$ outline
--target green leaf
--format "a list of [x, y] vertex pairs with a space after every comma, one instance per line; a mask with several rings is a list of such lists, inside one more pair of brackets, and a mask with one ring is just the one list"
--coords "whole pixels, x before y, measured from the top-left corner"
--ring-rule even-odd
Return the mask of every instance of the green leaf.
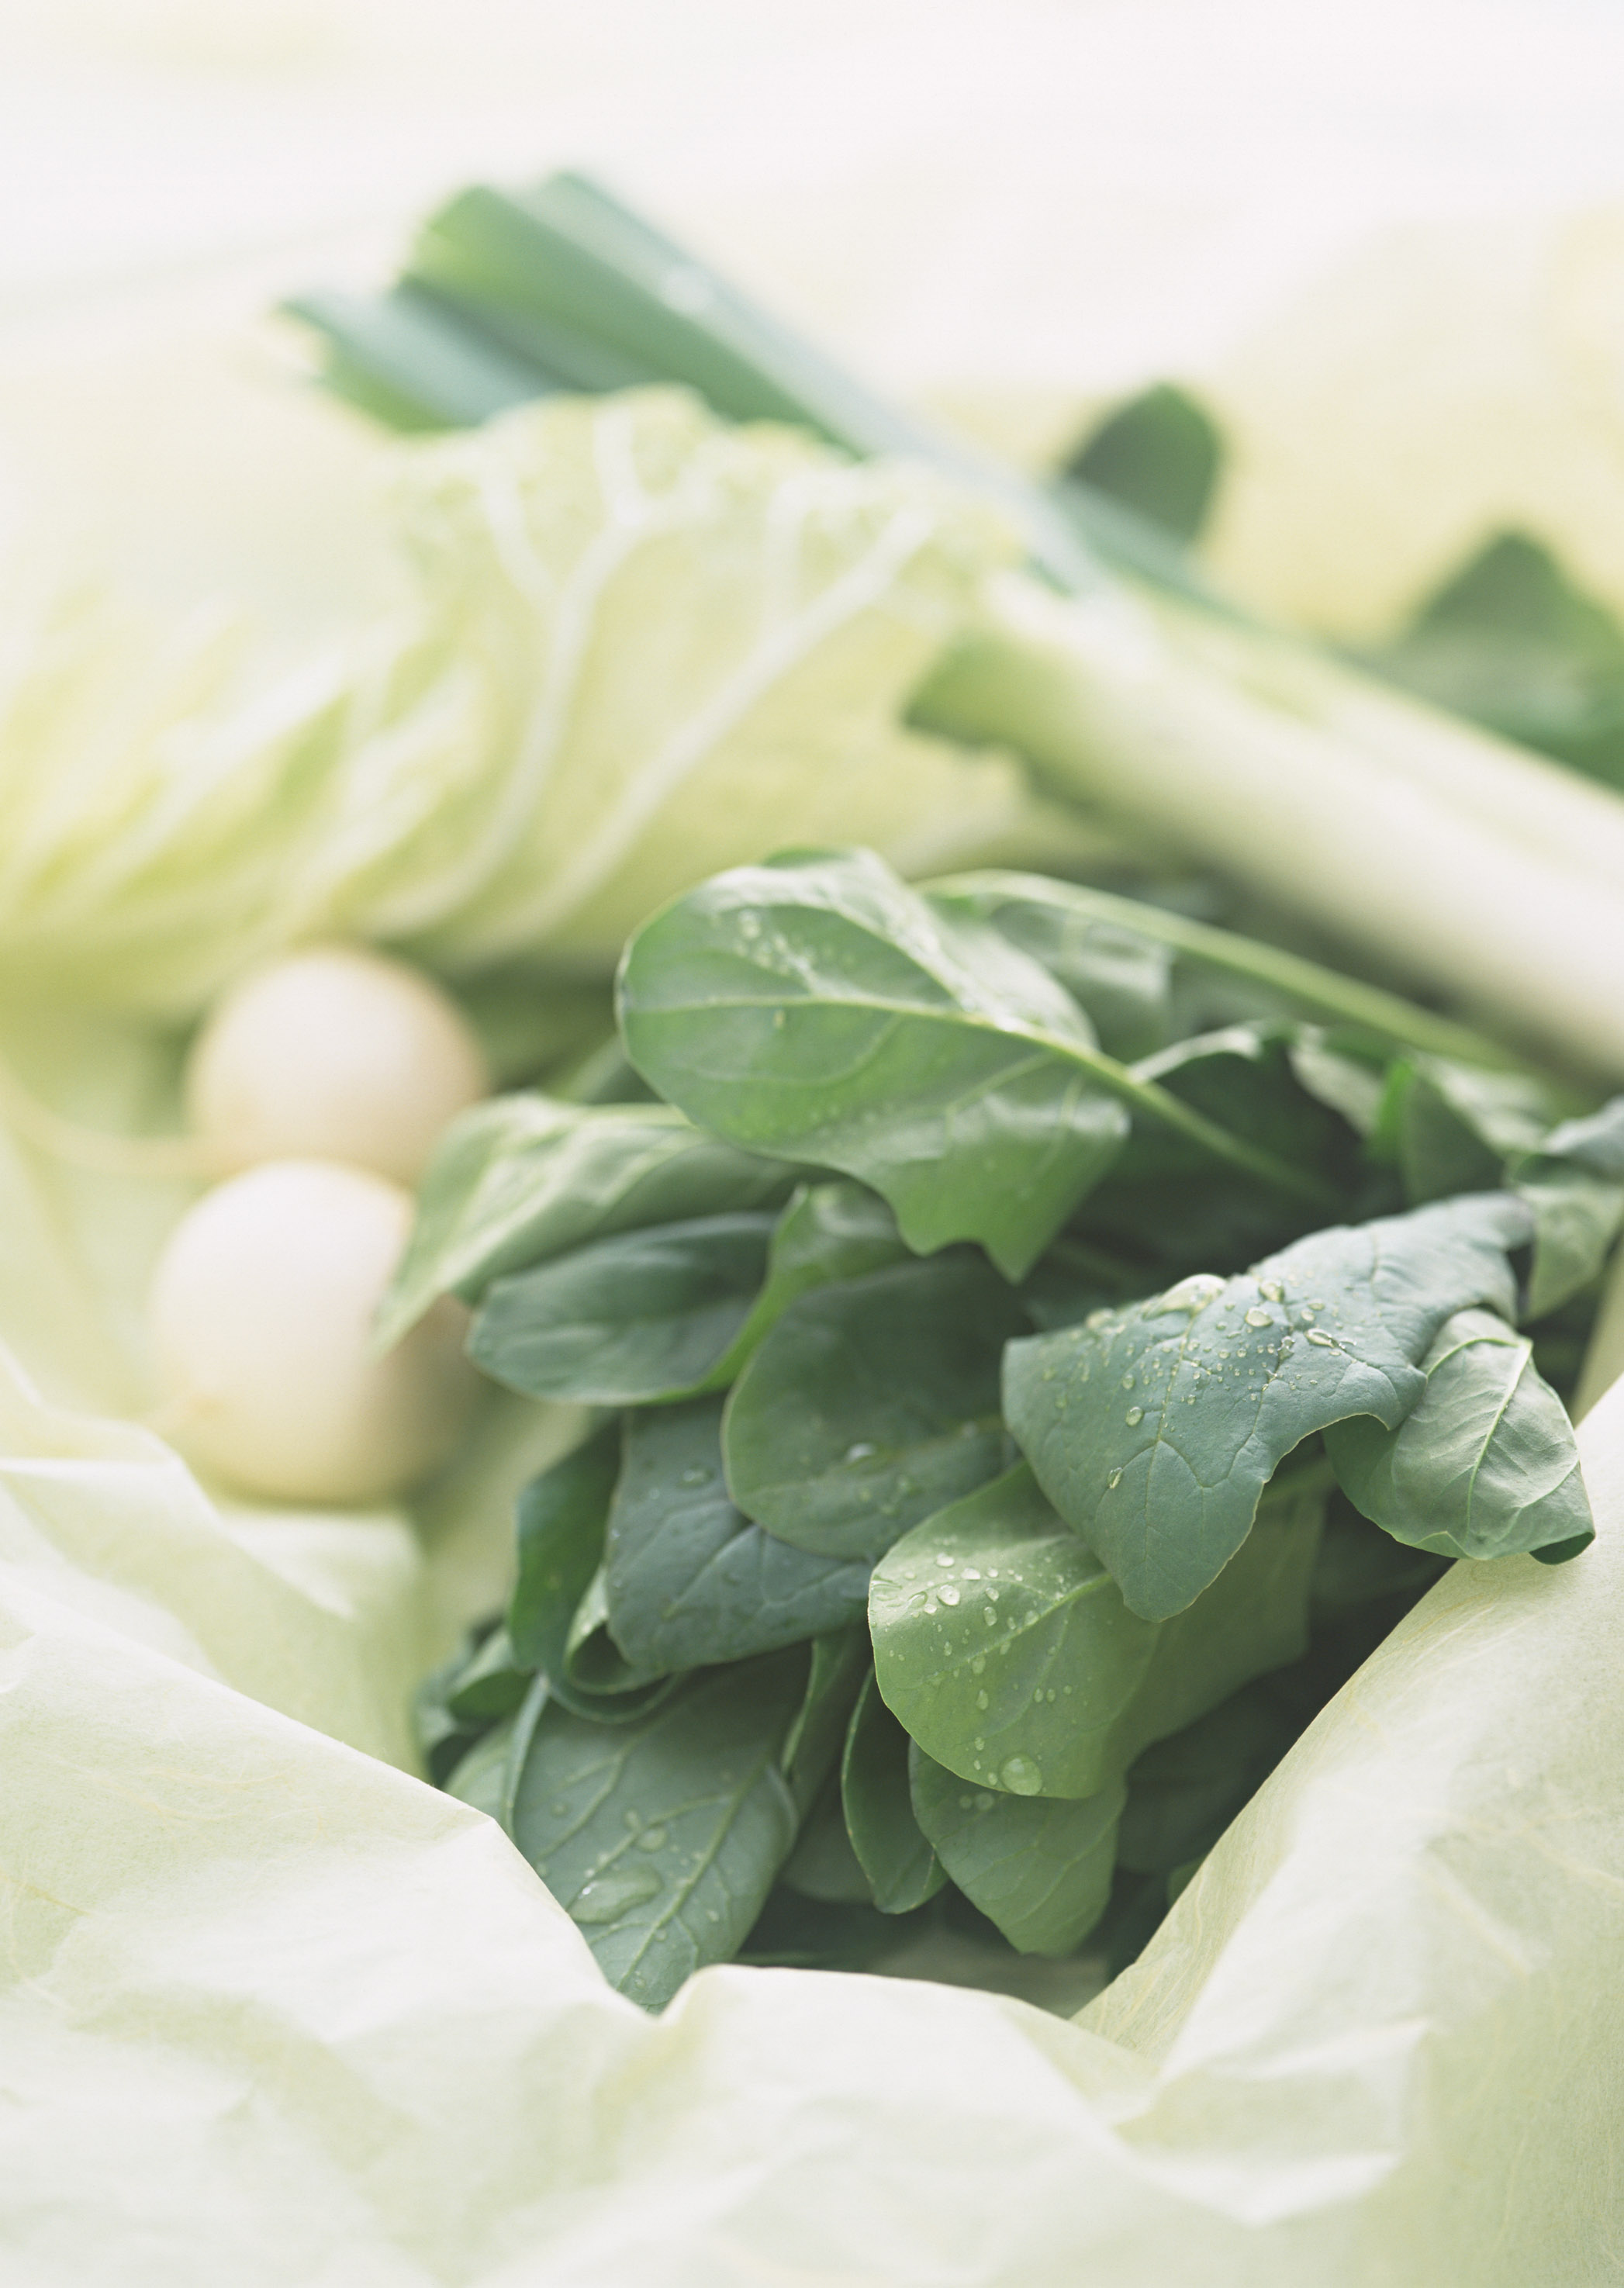
[[1082, 1799], [1112, 1784], [1149, 1739], [1177, 1728], [1256, 1674], [1300, 1656], [1307, 1643], [1307, 1602], [1324, 1499], [1320, 1483], [1284, 1482], [1263, 1505], [1256, 1529], [1227, 1571], [1184, 1612], [1163, 1623], [1139, 1618], [1096, 1557], [1049, 1505], [1025, 1465], [923, 1523], [876, 1567], [869, 1600], [877, 1685], [887, 1704], [926, 1753], [965, 1780], [1017, 1795]]
[[610, 1513], [605, 1574], [608, 1624], [614, 1639], [633, 1664], [650, 1672], [739, 1659], [837, 1629], [865, 1610], [868, 1572], [867, 1564], [807, 1553], [770, 1536], [735, 1508], [726, 1490], [720, 1441], [721, 1400], [709, 1397], [667, 1410], [635, 1414], [626, 1423], [623, 1467]]
[[1624, 1219], [1624, 1098], [1615, 1098], [1594, 1115], [1562, 1123], [1545, 1136], [1537, 1150], [1509, 1155], [1507, 1178], [1534, 1216], [1535, 1234], [1526, 1316], [1541, 1318], [1588, 1284], [1599, 1273]]
[[1176, 956], [1174, 947], [1126, 923], [1119, 912], [1129, 902], [1114, 899], [1104, 913], [1045, 893], [1041, 877], [989, 875], [966, 878], [966, 887], [931, 893], [928, 902], [932, 910], [954, 920], [987, 924], [1007, 942], [1039, 964], [1061, 984], [1089, 1018], [1105, 1053], [1124, 1061], [1145, 1056], [1168, 1043], [1172, 1027], [1171, 984]]
[[875, 1903], [883, 1913], [905, 1913], [923, 1903], [944, 1886], [946, 1872], [920, 1828], [913, 1808], [908, 1774], [908, 1736], [880, 1697], [871, 1673], [864, 1681], [850, 1721], [841, 1768], [842, 1799], [852, 1849], [868, 1881]]
[[1423, 1362], [1425, 1392], [1396, 1429], [1361, 1418], [1327, 1429], [1326, 1448], [1342, 1486], [1357, 1506], [1396, 1539], [1413, 1547], [1460, 1558], [1486, 1558], [1546, 1548], [1574, 1554], [1595, 1536], [1573, 1429], [1560, 1401], [1532, 1364], [1532, 1344], [1490, 1313], [1468, 1308], [1453, 1315], [1439, 1331]]
[[726, 1386], [790, 1301], [818, 1285], [909, 1258], [890, 1212], [874, 1195], [848, 1181], [800, 1187], [781, 1215], [700, 1218], [602, 1240], [555, 1261], [494, 1283], [471, 1336], [469, 1354], [492, 1377], [531, 1396], [596, 1404], [665, 1404]]
[[618, 1235], [528, 1270], [497, 1279], [487, 1291], [466, 1346], [475, 1365], [507, 1386], [532, 1397], [606, 1406], [668, 1403], [732, 1378], [724, 1370], [764, 1277], [774, 1219], [760, 1213], [708, 1217]]
[[957, 1239], [978, 1239], [1012, 1277], [1026, 1269], [1118, 1149], [1129, 1126], [1080, 1010], [1042, 970], [986, 928], [939, 918], [869, 853], [852, 853], [738, 869], [693, 891], [633, 937], [620, 977], [621, 1027], [633, 1061], [670, 1101], [741, 1147], [836, 1167], [868, 1183], [891, 1204], [908, 1246], [925, 1253]]
[[1553, 1109], [1549, 1093], [1538, 1081], [1522, 1075], [1485, 1071], [1434, 1057], [1417, 1057], [1398, 1105], [1397, 1147], [1407, 1198], [1414, 1205], [1464, 1193], [1496, 1188], [1501, 1183], [1506, 1159], [1514, 1152], [1537, 1149], [1549, 1126]]
[[524, 1698], [530, 1681], [531, 1667], [519, 1661], [506, 1627], [499, 1627], [490, 1633], [452, 1683], [445, 1699], [448, 1713], [460, 1722], [492, 1720], [511, 1713]]
[[1137, 512], [1178, 543], [1192, 544], [1205, 521], [1223, 460], [1223, 442], [1213, 420], [1197, 401], [1178, 387], [1159, 383], [1115, 409], [1098, 425], [1066, 465], [1066, 474]]
[[505, 1799], [509, 1752], [518, 1717], [511, 1714], [481, 1736], [457, 1763], [443, 1784], [445, 1791], [501, 1822]]
[[781, 1872], [780, 1882], [798, 1895], [821, 1902], [873, 1907], [873, 1889], [853, 1847], [846, 1821], [838, 1769], [826, 1782], [806, 1818], [794, 1851]]
[[804, 1813], [836, 1769], [856, 1699], [873, 1666], [867, 1627], [860, 1619], [812, 1641], [805, 1695], [784, 1744], [781, 1766], [797, 1807]]
[[1370, 1415], [1396, 1430], [1427, 1386], [1421, 1362], [1447, 1317], [1482, 1304], [1510, 1315], [1516, 1290], [1506, 1252], [1528, 1243], [1533, 1219], [1521, 1202], [1503, 1194], [1458, 1200], [1361, 1226], [1321, 1231], [1231, 1279], [1195, 1275], [1130, 1312], [1010, 1345], [1005, 1362], [1005, 1411], [1015, 1436], [1054, 1505], [1108, 1567], [1133, 1611], [1157, 1619], [1180, 1611], [1218, 1576], [1249, 1533], [1262, 1490], [1286, 1454], [1310, 1434], [1353, 1415]]
[[727, 1402], [722, 1429], [728, 1483], [738, 1506], [780, 1539], [822, 1556], [871, 1561], [912, 1524], [1006, 1466], [1007, 1442], [998, 1409], [999, 1362], [1004, 1341], [1026, 1325], [1018, 1299], [978, 1256], [957, 1251], [834, 1285], [802, 1298], [787, 1311], [748, 1363]]
[[775, 1205], [793, 1187], [793, 1172], [702, 1134], [668, 1105], [585, 1106], [529, 1094], [495, 1099], [475, 1107], [450, 1125], [424, 1178], [412, 1237], [379, 1315], [377, 1338], [382, 1345], [396, 1339], [445, 1291], [475, 1302], [492, 1281], [612, 1234], [698, 1216]]
[[562, 1703], [597, 1721], [629, 1722], [670, 1695], [677, 1672], [671, 1664], [644, 1665], [625, 1656], [608, 1625], [607, 1568], [601, 1564], [591, 1578], [571, 1622], [566, 1647], [562, 1675], [556, 1681], [556, 1692]]
[[650, 2009], [662, 2006], [695, 1968], [733, 1957], [749, 1931], [795, 1840], [797, 1816], [778, 1763], [785, 1735], [803, 1699], [807, 1656], [794, 1649], [709, 1671], [689, 1679], [661, 1705], [629, 1723], [609, 1727], [550, 1705], [537, 1723], [514, 1799], [513, 1834], [522, 1853], [581, 1928], [610, 1982]]
[[1205, 1854], [1290, 1744], [1295, 1728], [1289, 1711], [1262, 1686], [1240, 1691], [1183, 1729], [1152, 1744], [1136, 1760], [1128, 1775], [1128, 1794], [1117, 1834], [1119, 1863], [1135, 1872], [1168, 1872]]
[[522, 1489], [517, 1505], [518, 1577], [508, 1613], [507, 1630], [518, 1663], [562, 1681], [571, 1624], [602, 1559], [606, 1517], [620, 1465], [620, 1429], [614, 1423], [605, 1426]]
[[917, 1821], [949, 1878], [1014, 1946], [1024, 1952], [1060, 1956], [1071, 1952], [1099, 1919], [1110, 1897], [1118, 1823], [1126, 1792], [1120, 1778], [1090, 1798], [1065, 1800], [1027, 1799], [967, 1783], [914, 1746], [910, 1757], [911, 1799]]

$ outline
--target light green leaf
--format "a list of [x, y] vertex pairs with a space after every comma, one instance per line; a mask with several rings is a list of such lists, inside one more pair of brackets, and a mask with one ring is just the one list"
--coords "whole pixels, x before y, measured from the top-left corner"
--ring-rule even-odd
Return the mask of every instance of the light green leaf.
[[1512, 1153], [1508, 1162], [1507, 1179], [1534, 1215], [1535, 1235], [1526, 1315], [1534, 1319], [1558, 1307], [1598, 1275], [1624, 1219], [1624, 1098], [1615, 1098], [1594, 1115], [1562, 1123], [1543, 1138], [1537, 1151]]
[[615, 1641], [632, 1664], [649, 1672], [734, 1660], [823, 1634], [863, 1614], [869, 1568], [864, 1563], [812, 1554], [772, 1537], [733, 1507], [725, 1482], [719, 1432], [721, 1400], [701, 1399], [689, 1404], [631, 1415], [626, 1425], [623, 1465], [609, 1517], [605, 1577], [608, 1624]]
[[1400, 1425], [1390, 1430], [1367, 1418], [1343, 1422], [1327, 1430], [1327, 1450], [1339, 1480], [1355, 1505], [1398, 1540], [1414, 1547], [1461, 1558], [1491, 1558], [1515, 1552], [1576, 1553], [1595, 1537], [1573, 1429], [1561, 1402], [1532, 1363], [1532, 1344], [1490, 1313], [1470, 1308], [1453, 1315], [1440, 1329], [1424, 1360], [1425, 1392]]
[[1323, 1506], [1322, 1486], [1287, 1482], [1262, 1505], [1256, 1531], [1221, 1577], [1184, 1611], [1162, 1623], [1139, 1618], [1097, 1558], [1053, 1511], [1025, 1465], [927, 1521], [898, 1544], [876, 1567], [869, 1600], [878, 1690], [922, 1749], [963, 1779], [1020, 1796], [1089, 1797], [1113, 1782], [1147, 1742], [1180, 1727], [1254, 1676], [1299, 1656], [1307, 1644], [1307, 1601]]
[[967, 1783], [914, 1746], [910, 1755], [911, 1799], [920, 1826], [950, 1879], [1022, 1953], [1069, 1954], [1100, 1919], [1111, 1893], [1118, 1822], [1126, 1792], [1120, 1778], [1089, 1798], [1066, 1800], [1027, 1799]]
[[587, 1106], [534, 1093], [499, 1098], [472, 1108], [449, 1127], [423, 1180], [415, 1229], [378, 1317], [379, 1343], [394, 1341], [444, 1292], [476, 1301], [492, 1281], [607, 1235], [689, 1217], [751, 1210], [780, 1202], [793, 1187], [793, 1172], [717, 1141], [666, 1105]]
[[1113, 1573], [1132, 1610], [1157, 1619], [1180, 1611], [1220, 1574], [1250, 1531], [1262, 1490], [1284, 1457], [1307, 1435], [1353, 1415], [1370, 1415], [1396, 1430], [1427, 1386], [1420, 1362], [1453, 1312], [1482, 1304], [1510, 1315], [1516, 1286], [1506, 1255], [1533, 1235], [1529, 1210], [1505, 1193], [1458, 1200], [1368, 1224], [1319, 1232], [1231, 1279], [1193, 1277], [1129, 1312], [1097, 1315], [1100, 1322], [1012, 1344], [1005, 1358], [1004, 1398], [1010, 1426], [1050, 1500]]
[[785, 1736], [804, 1699], [806, 1655], [794, 1649], [709, 1671], [686, 1680], [663, 1704], [629, 1723], [608, 1726], [550, 1705], [537, 1723], [514, 1799], [512, 1830], [518, 1847], [582, 1929], [611, 1983], [651, 2009], [661, 2006], [695, 1968], [733, 1956], [748, 1933], [795, 1840], [797, 1814], [778, 1763]]
[[1003, 1343], [1027, 1324], [1018, 1299], [980, 1257], [958, 1251], [833, 1285], [803, 1297], [786, 1312], [746, 1366], [727, 1402], [722, 1430], [728, 1482], [734, 1501], [772, 1535], [821, 1556], [870, 1561], [912, 1524], [1005, 1466], [1008, 1443], [998, 1411], [999, 1362]]

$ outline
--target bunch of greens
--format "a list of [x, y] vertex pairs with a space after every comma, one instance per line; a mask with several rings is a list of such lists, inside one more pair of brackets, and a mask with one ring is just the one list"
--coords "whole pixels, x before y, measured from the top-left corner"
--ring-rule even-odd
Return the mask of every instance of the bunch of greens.
[[508, 1613], [424, 1693], [424, 1743], [437, 1777], [500, 1819], [627, 1993], [656, 2006], [704, 1962], [860, 1960], [891, 1918], [950, 1913], [1024, 1952], [1066, 1955], [1092, 1933], [1121, 1959], [1303, 1724], [1448, 1558], [1573, 1557], [1592, 1536], [1571, 1426], [1522, 1321], [1553, 1328], [1553, 1371], [1624, 1214], [1624, 1104], [1578, 1112], [1441, 1019], [1299, 960], [1158, 909], [1041, 878], [983, 873], [912, 890], [870, 853], [796, 854], [723, 874], [671, 904], [631, 939], [620, 971], [620, 1050], [576, 1099], [500, 1098], [463, 1116], [435, 1159], [386, 1315], [386, 1339], [449, 1291], [475, 1307], [471, 1355], [510, 1389], [589, 1409], [590, 1434], [519, 1502], [517, 1585]]
[[[470, 189], [429, 219], [398, 282], [382, 297], [313, 293], [297, 306], [324, 335], [332, 385], [384, 419], [412, 429], [472, 425], [531, 397], [680, 382], [732, 421], [794, 423], [852, 454], [923, 462], [997, 504], [1025, 539], [1031, 567], [987, 572], [973, 612], [913, 697], [913, 720], [953, 740], [1014, 748], [1050, 796], [1214, 870], [1356, 953], [1472, 1007], [1575, 1069], [1616, 1081], [1624, 1072], [1624, 814], [1614, 794], [1222, 606], [1193, 581], [1176, 545], [1197, 528], [1216, 475], [1217, 444], [1189, 401], [1166, 392], [1117, 417], [1051, 483], [1034, 484], [878, 398], [669, 239], [580, 177], [560, 176], [523, 193]], [[1446, 593], [1382, 667], [1394, 679], [1605, 776], [1624, 652], [1594, 609], [1513, 549]]]

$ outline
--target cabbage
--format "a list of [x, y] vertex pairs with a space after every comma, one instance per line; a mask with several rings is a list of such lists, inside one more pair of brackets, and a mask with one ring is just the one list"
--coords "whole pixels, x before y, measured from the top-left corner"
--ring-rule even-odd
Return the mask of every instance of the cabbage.
[[602, 973], [649, 910], [717, 869], [786, 843], [863, 839], [914, 872], [1030, 841], [1041, 814], [1015, 765], [904, 727], [899, 711], [942, 647], [969, 623], [984, 576], [1017, 552], [997, 513], [926, 472], [891, 463], [855, 464], [788, 429], [721, 425], [687, 393], [661, 387], [598, 401], [556, 397], [448, 441], [402, 447], [392, 512], [410, 576], [410, 600], [288, 671], [255, 670], [251, 630], [210, 615], [154, 623], [121, 598], [78, 595], [32, 613], [11, 610], [0, 669], [0, 989], [25, 980], [30, 994], [165, 1016], [190, 1015], [245, 964], [294, 941], [337, 933], [385, 941], [459, 976], [521, 961]]

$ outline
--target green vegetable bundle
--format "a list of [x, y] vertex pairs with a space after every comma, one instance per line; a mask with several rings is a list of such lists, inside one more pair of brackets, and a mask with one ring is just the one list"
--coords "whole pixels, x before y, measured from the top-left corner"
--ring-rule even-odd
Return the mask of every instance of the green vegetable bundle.
[[1624, 1207], [1624, 1103], [1578, 1114], [1423, 1010], [1172, 912], [1036, 877], [983, 873], [911, 889], [867, 852], [791, 854], [714, 878], [645, 925], [621, 965], [618, 1046], [566, 1098], [500, 1098], [456, 1124], [432, 1169], [383, 1331], [396, 1334], [448, 1291], [475, 1307], [471, 1355], [512, 1390], [588, 1409], [589, 1434], [520, 1498], [517, 1585], [509, 1612], [424, 1694], [424, 1741], [436, 1777], [501, 1819], [625, 1992], [657, 2006], [701, 1964], [729, 1958], [852, 1961], [883, 1946], [887, 1917], [948, 1918], [1024, 1952], [1066, 1954], [1089, 1936], [1123, 1959], [1284, 1747], [1448, 1558], [1573, 1557], [1593, 1532], [1569, 1419], [1520, 1323], [1540, 1321], [1541, 1360], [1559, 1383]]

